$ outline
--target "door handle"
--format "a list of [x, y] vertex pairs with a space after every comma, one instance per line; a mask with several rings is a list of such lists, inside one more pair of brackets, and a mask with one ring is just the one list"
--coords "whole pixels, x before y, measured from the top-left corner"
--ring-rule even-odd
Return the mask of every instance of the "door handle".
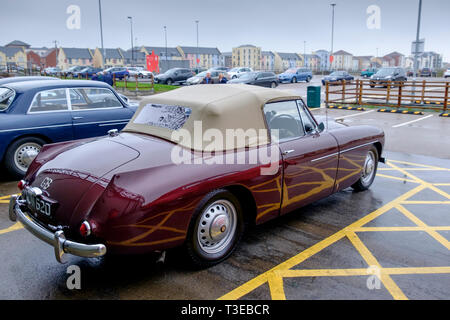
[[296, 150], [291, 149], [291, 150], [282, 151], [284, 152], [281, 154], [286, 155], [287, 155], [295, 151]]
[[79, 116], [75, 116], [71, 118], [74, 120], [79, 120], [84, 118], [80, 116]]

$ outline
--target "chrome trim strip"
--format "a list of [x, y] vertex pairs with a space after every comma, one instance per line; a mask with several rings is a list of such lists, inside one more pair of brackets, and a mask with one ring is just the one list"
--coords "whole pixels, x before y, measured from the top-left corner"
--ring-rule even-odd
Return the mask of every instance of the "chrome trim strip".
[[91, 122], [79, 123], [75, 123], [72, 125], [78, 126], [82, 125], [97, 124], [105, 124], [112, 123], [121, 122], [121, 123], [126, 121], [126, 123], [128, 123], [130, 119], [116, 119], [118, 120], [113, 120], [99, 121]]
[[60, 125], [46, 126], [32, 127], [26, 128], [12, 129], [0, 130], [0, 134], [2, 132], [11, 132], [15, 131], [30, 130], [38, 129], [49, 128], [61, 127], [72, 126], [72, 124], [64, 124]]
[[121, 125], [128, 124], [128, 122], [119, 122], [117, 123], [101, 124], [99, 124], [99, 127], [110, 126], [117, 125]]
[[369, 143], [368, 143], [354, 147], [348, 149], [342, 150], [344, 151], [337, 152], [321, 157], [311, 160], [311, 162], [316, 162], [333, 156], [337, 155], [353, 150], [369, 145], [371, 145], [379, 141], [374, 141]]
[[315, 162], [318, 161], [334, 156], [339, 155], [339, 153], [337, 152], [330, 154], [322, 157], [311, 160], [311, 162]]
[[340, 151], [340, 153], [344, 153], [350, 151], [366, 146], [373, 144], [379, 141], [373, 141], [362, 145], [361, 145], [347, 149], [346, 149], [342, 151]]

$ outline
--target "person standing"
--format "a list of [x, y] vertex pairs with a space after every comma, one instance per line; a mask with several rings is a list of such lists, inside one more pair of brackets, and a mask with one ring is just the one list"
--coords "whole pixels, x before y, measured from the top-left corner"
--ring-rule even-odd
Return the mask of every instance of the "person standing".
[[211, 79], [211, 74], [212, 73], [208, 72], [202, 82], [204, 84], [212, 84], [213, 82], [212, 77]]
[[224, 84], [228, 82], [228, 79], [223, 75], [225, 74], [221, 73], [220, 72], [218, 80], [220, 84]]

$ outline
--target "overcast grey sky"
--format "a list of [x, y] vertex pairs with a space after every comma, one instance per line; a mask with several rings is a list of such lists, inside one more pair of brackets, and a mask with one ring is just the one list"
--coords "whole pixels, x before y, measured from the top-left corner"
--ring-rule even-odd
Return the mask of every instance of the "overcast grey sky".
[[[138, 45], [164, 46], [163, 26], [167, 24], [168, 46], [184, 45], [196, 46], [195, 20], [200, 20], [199, 35], [200, 46], [218, 47], [222, 51], [230, 51], [232, 47], [248, 43], [260, 46], [265, 50], [302, 53], [304, 40], [308, 54], [311, 50], [330, 49], [331, 35], [331, 0], [172, 0], [168, 1], [120, 0], [102, 0], [104, 45], [109, 48], [121, 47], [126, 49], [130, 48], [130, 26], [126, 16], [132, 16], [134, 21], [134, 34]], [[15, 39], [24, 41], [34, 46], [53, 46], [52, 41], [57, 39], [60, 46], [100, 48], [100, 37], [97, 0], [0, 0], [2, 15], [0, 22], [0, 46]], [[380, 56], [395, 50], [410, 55], [411, 43], [416, 35], [418, 0], [336, 0], [335, 50], [344, 49], [355, 55], [375, 55], [378, 46]], [[450, 0], [423, 0], [423, 8], [421, 37], [426, 39], [425, 50], [444, 54], [444, 61], [450, 61]], [[66, 12], [68, 5], [78, 5], [81, 10], [81, 29], [69, 30], [65, 24], [69, 16]], [[367, 7], [375, 4], [381, 8], [381, 29], [368, 29], [366, 23], [368, 16]]]

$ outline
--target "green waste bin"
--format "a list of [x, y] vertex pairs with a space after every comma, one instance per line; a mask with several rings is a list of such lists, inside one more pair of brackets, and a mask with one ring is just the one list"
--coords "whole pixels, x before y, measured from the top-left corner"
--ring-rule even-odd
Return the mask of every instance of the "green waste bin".
[[308, 86], [307, 89], [307, 106], [310, 108], [320, 108], [321, 104], [321, 87], [319, 86]]

